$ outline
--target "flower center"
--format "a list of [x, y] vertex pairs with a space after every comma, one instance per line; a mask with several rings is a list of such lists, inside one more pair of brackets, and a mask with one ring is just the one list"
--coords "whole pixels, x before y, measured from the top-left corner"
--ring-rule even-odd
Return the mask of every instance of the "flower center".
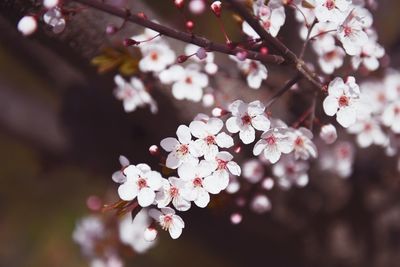
[[217, 169], [219, 170], [226, 169], [226, 166], [228, 162], [220, 159], [217, 159], [217, 163], [218, 165]]
[[343, 95], [341, 96], [340, 97], [338, 101], [339, 103], [339, 107], [344, 107], [349, 105], [349, 98], [347, 96]]
[[201, 187], [202, 185], [202, 179], [200, 177], [196, 177], [193, 181], [193, 185], [196, 187]]
[[352, 28], [349, 26], [344, 26], [344, 36], [346, 37], [350, 36], [352, 32]]
[[215, 137], [211, 135], [209, 137], [208, 135], [205, 139], [205, 140], [208, 146], [209, 145], [215, 144]]
[[162, 226], [163, 230], [165, 230], [169, 229], [171, 225], [173, 220], [171, 215], [165, 215], [163, 218], [162, 223], [163, 221]]
[[330, 10], [334, 9], [336, 5], [335, 6], [335, 1], [333, 0], [327, 0], [325, 3], [326, 8], [329, 10]]
[[158, 53], [156, 52], [152, 52], [150, 55], [151, 60], [153, 61], [157, 61], [158, 59]]
[[276, 137], [273, 135], [268, 136], [266, 139], [265, 139], [268, 145], [272, 145], [276, 143]]
[[139, 189], [141, 189], [145, 187], [147, 187], [147, 183], [146, 180], [140, 177], [137, 182]]
[[186, 76], [185, 83], [190, 84], [194, 83], [193, 82], [192, 78], [189, 76], [187, 78]]
[[252, 118], [247, 114], [241, 117], [241, 119], [243, 124], [245, 125], [249, 125], [251, 122]]
[[295, 173], [295, 169], [293, 165], [287, 165], [286, 167], [286, 171], [289, 175], [293, 175]]
[[394, 113], [396, 116], [400, 114], [400, 107], [398, 106], [397, 105], [394, 109]]
[[372, 125], [370, 123], [366, 123], [364, 126], [364, 130], [367, 131], [373, 130], [372, 129]]
[[300, 136], [296, 138], [294, 143], [295, 143], [296, 146], [298, 146], [302, 147], [304, 145], [304, 141], [303, 138], [301, 138]]
[[171, 197], [173, 197], [173, 198], [178, 196], [179, 194], [179, 189], [176, 187], [171, 187], [169, 191]]
[[182, 144], [178, 149], [177, 151], [181, 153], [183, 155], [187, 154], [189, 152], [189, 148], [188, 145], [184, 144]]

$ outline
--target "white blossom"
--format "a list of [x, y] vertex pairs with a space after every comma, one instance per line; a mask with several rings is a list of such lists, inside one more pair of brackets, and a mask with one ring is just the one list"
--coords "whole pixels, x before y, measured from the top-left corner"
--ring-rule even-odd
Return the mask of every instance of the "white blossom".
[[174, 210], [172, 208], [166, 207], [165, 208], [161, 208], [161, 213], [159, 210], [153, 209], [149, 212], [150, 216], [157, 221], [158, 221], [163, 229], [168, 231], [172, 239], [178, 239], [182, 232], [182, 230], [185, 226], [184, 222], [180, 216], [176, 215]]
[[189, 210], [191, 206], [190, 201], [183, 197], [183, 192], [186, 186], [187, 182], [186, 180], [180, 179], [176, 177], [169, 177], [168, 180], [163, 178], [161, 191], [157, 192], [156, 199], [158, 209], [159, 208], [163, 208], [167, 206], [172, 202], [173, 206], [180, 211], [185, 211]]
[[262, 134], [260, 139], [255, 145], [252, 153], [256, 156], [260, 155], [263, 152], [264, 157], [272, 163], [276, 163], [279, 159], [282, 153], [287, 154], [291, 152], [294, 148], [293, 143], [290, 137], [287, 133], [287, 130], [282, 128], [272, 128]]
[[255, 129], [262, 131], [268, 130], [270, 126], [270, 122], [264, 112], [266, 107], [259, 101], [254, 101], [248, 104], [247, 104], [240, 100], [238, 100], [230, 104], [228, 108], [232, 115], [226, 122], [226, 126], [229, 132], [234, 133], [239, 132], [239, 136], [244, 144], [248, 144], [252, 143], [255, 139]]
[[175, 52], [171, 49], [164, 43], [156, 43], [151, 45], [147, 44], [145, 45], [149, 46], [145, 49], [142, 49], [143, 56], [139, 63], [139, 69], [144, 72], [159, 72], [165, 69], [166, 67], [174, 62], [176, 57]]

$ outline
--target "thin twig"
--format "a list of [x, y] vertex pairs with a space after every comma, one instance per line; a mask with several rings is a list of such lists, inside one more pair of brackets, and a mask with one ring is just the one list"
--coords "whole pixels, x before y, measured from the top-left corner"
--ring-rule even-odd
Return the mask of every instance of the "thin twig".
[[310, 37], [312, 30], [316, 24], [317, 23], [317, 19], [314, 19], [314, 20], [311, 25], [308, 26], [308, 30], [307, 34], [306, 39], [304, 42], [302, 49], [299, 56], [299, 59], [302, 59], [303, 57], [310, 40]]
[[297, 75], [290, 80], [280, 89], [270, 98], [266, 105], [266, 107], [270, 107], [276, 100], [286, 92], [291, 89], [294, 84], [301, 80], [302, 76], [299, 72]]
[[213, 42], [206, 38], [195, 35], [191, 33], [180, 31], [154, 22], [139, 15], [131, 14], [125, 10], [103, 3], [97, 0], [68, 0], [79, 3], [121, 18], [125, 20], [153, 30], [161, 34], [187, 43], [191, 43], [204, 48], [208, 51], [214, 51], [235, 56], [237, 53], [245, 51], [247, 54], [247, 58], [259, 61], [265, 64], [282, 64], [284, 61], [283, 57], [275, 55], [264, 55], [258, 52], [248, 50], [241, 48], [231, 48], [226, 45]]
[[257, 18], [247, 10], [247, 9], [240, 1], [236, 0], [224, 0], [229, 3], [234, 10], [248, 23], [259, 36], [269, 44], [275, 48], [284, 58], [287, 62], [292, 64], [298, 71], [318, 89], [323, 88], [316, 75], [316, 74], [309, 70], [309, 69], [302, 60], [301, 60], [287, 47], [278, 39], [274, 37], [264, 29]]

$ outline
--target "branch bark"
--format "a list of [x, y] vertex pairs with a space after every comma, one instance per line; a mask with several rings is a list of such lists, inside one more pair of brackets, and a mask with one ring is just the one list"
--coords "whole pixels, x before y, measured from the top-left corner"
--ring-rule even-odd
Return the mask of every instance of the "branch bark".
[[230, 4], [233, 9], [255, 30], [260, 37], [277, 50], [284, 58], [287, 62], [295, 66], [295, 67], [301, 74], [305, 78], [318, 88], [322, 88], [321, 83], [317, 79], [316, 74], [309, 70], [305, 63], [300, 59], [287, 47], [278, 39], [269, 34], [262, 26], [259, 21], [254, 15], [250, 13], [244, 5], [237, 0], [224, 0]]
[[247, 58], [259, 61], [265, 64], [281, 64], [285, 61], [283, 57], [276, 55], [264, 55], [258, 52], [248, 50], [240, 48], [236, 48], [230, 49], [227, 45], [213, 42], [206, 38], [187, 32], [176, 30], [154, 22], [150, 20], [134, 14], [132, 14], [123, 9], [117, 8], [111, 5], [105, 4], [98, 0], [68, 0], [70, 1], [79, 3], [121, 18], [125, 20], [142, 26], [153, 30], [161, 34], [187, 43], [191, 43], [204, 48], [209, 51], [214, 51], [231, 55], [235, 55], [239, 52], [247, 51]]

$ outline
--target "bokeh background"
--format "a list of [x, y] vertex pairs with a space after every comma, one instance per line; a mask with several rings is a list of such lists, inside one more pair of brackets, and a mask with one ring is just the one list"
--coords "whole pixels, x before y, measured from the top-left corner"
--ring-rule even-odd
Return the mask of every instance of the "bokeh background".
[[[89, 212], [86, 206], [87, 196], [97, 195], [107, 203], [117, 200], [116, 186], [111, 180], [111, 175], [118, 167], [118, 155], [124, 154], [134, 163], [144, 162], [157, 163], [148, 154], [148, 147], [174, 132], [179, 123], [189, 122], [198, 111], [210, 112], [199, 105], [175, 101], [167, 88], [155, 88], [152, 93], [160, 105], [160, 113], [154, 116], [145, 108], [130, 114], [124, 113], [122, 106], [112, 95], [114, 71], [100, 75], [90, 61], [106, 47], [110, 47], [123, 38], [141, 32], [141, 27], [128, 24], [121, 33], [111, 38], [103, 32], [108, 23], [120, 24], [120, 20], [103, 13], [89, 10], [79, 13], [67, 22], [67, 29], [60, 35], [55, 35], [44, 26], [32, 37], [24, 38], [16, 30], [17, 21], [34, 7], [34, 0], [1, 0], [0, 7], [0, 264], [5, 267], [40, 266], [88, 266], [78, 247], [72, 240], [72, 232], [78, 219]], [[188, 224], [181, 238], [175, 241], [162, 234], [157, 246], [144, 255], [139, 255], [127, 262], [126, 266], [216, 266], [327, 267], [332, 266], [393, 267], [400, 266], [400, 179], [395, 160], [385, 158], [381, 149], [358, 150], [353, 176], [346, 180], [324, 173], [312, 172], [310, 186], [286, 192], [275, 188], [269, 195], [273, 206], [271, 212], [261, 216], [244, 211], [244, 221], [238, 226], [231, 225], [229, 221], [230, 209], [224, 198], [217, 198], [207, 210], [193, 209], [183, 215]], [[399, 67], [400, 63], [400, 1], [381, 0], [374, 15], [380, 43], [385, 46], [392, 66]], [[231, 95], [248, 99], [265, 98], [290, 75], [280, 68], [271, 67], [269, 79], [264, 87], [257, 92], [247, 89], [225, 56], [217, 56], [225, 74], [217, 79], [223, 90]], [[144, 11], [148, 16], [175, 27], [182, 28], [182, 18], [172, 6], [171, 1], [149, 0], [128, 0], [128, 5], [137, 12]], [[196, 22], [196, 31], [214, 40], [223, 41], [223, 37], [213, 18], [206, 14], [193, 17]], [[300, 48], [297, 25], [289, 18], [282, 30], [282, 40], [297, 52]], [[282, 116], [291, 116], [287, 110], [294, 110], [302, 104], [287, 95], [281, 103]], [[223, 19], [232, 38], [238, 38], [237, 25], [229, 14]]]

